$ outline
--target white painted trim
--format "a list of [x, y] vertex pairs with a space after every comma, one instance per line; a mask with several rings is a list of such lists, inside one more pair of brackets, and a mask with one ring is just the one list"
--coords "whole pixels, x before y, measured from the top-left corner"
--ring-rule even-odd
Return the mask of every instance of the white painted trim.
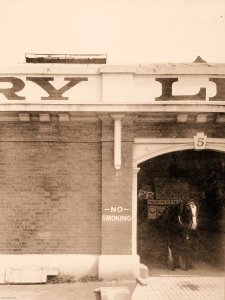
[[178, 144], [191, 143], [193, 142], [193, 138], [135, 138], [134, 140], [134, 144]]
[[[151, 144], [158, 144], [162, 145], [169, 144], [185, 144], [194, 143], [194, 139], [192, 138], [135, 138], [134, 140], [134, 144], [148, 144], [148, 146]], [[207, 138], [207, 145], [208, 143], [213, 144], [225, 144], [225, 139], [219, 138]]]
[[133, 112], [137, 113], [146, 112], [162, 112], [164, 113], [169, 112], [173, 112], [177, 113], [182, 112], [200, 112], [204, 113], [208, 112], [225, 113], [225, 101], [212, 101], [214, 102], [202, 101], [197, 102], [195, 101], [182, 101], [178, 102], [170, 101], [157, 101], [149, 101], [149, 103], [110, 103], [104, 103], [100, 102], [91, 104], [73, 104], [59, 103], [58, 101], [54, 101], [54, 103], [48, 103], [44, 102], [40, 103], [34, 102], [35, 103], [27, 102], [27, 104], [25, 99], [24, 103], [18, 104], [14, 102], [0, 104], [0, 111], [5, 112], [37, 112], [41, 111], [52, 112], [99, 112], [97, 113], [106, 112], [114, 112], [118, 113]]
[[155, 151], [150, 154], [146, 154], [145, 156], [141, 156], [136, 160], [135, 164], [138, 164], [142, 162], [152, 158], [158, 156], [172, 152], [187, 150], [189, 150], [193, 149], [193, 145], [191, 144], [179, 144], [177, 145], [172, 145], [169, 147], [168, 145], [166, 148], [158, 150]]
[[221, 143], [216, 144], [215, 142], [215, 144], [211, 144], [211, 145], [208, 143], [207, 142], [205, 150], [211, 150], [221, 152], [225, 152], [225, 143], [224, 145]]

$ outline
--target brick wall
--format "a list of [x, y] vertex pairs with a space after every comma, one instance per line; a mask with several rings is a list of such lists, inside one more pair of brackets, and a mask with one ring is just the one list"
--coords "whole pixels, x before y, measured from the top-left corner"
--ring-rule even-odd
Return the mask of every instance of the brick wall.
[[150, 123], [152, 122], [146, 123], [139, 123], [137, 122], [134, 126], [134, 137], [137, 138], [143, 137], [141, 138], [191, 138], [198, 132], [204, 132], [208, 137], [215, 138], [224, 138], [225, 134], [225, 125], [221, 123], [215, 124], [217, 123], [184, 123], [184, 124], [172, 122], [170, 123]]
[[8, 122], [1, 122], [0, 131], [0, 206], [1, 212], [0, 225], [0, 253], [40, 253], [109, 254], [131, 254], [131, 222], [102, 222], [102, 215], [104, 208], [114, 206], [122, 206], [128, 208], [131, 215], [132, 211], [132, 165], [133, 137], [192, 137], [198, 131], [202, 131], [209, 137], [223, 137], [225, 132], [224, 125], [211, 123], [202, 124], [152, 123], [133, 123], [132, 116], [126, 116], [122, 121], [123, 125], [122, 134], [122, 165], [120, 170], [115, 170], [113, 163], [113, 120], [107, 113], [100, 121], [90, 122], [69, 122], [61, 123], [54, 121], [50, 123], [42, 123], [33, 121], [28, 123]]
[[0, 225], [0, 254], [16, 253], [20, 254], [54, 254], [58, 253], [71, 254], [97, 254], [101, 252], [101, 145], [100, 141], [101, 133], [100, 123], [78, 123], [74, 122], [64, 123], [49, 123], [43, 124], [36, 122], [27, 123], [3, 122], [0, 128], [0, 208], [1, 212]]

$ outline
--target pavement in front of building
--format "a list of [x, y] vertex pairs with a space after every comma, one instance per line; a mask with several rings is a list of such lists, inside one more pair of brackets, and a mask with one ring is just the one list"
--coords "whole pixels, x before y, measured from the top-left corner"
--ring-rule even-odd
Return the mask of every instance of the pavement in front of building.
[[225, 277], [191, 277], [187, 276], [181, 277], [176, 277], [166, 276], [164, 277], [148, 277], [148, 286], [142, 286], [138, 284], [132, 296], [132, 300], [183, 300], [213, 300], [211, 299], [220, 300], [225, 300]]
[[101, 287], [128, 287], [132, 295], [136, 286], [137, 285], [135, 281], [115, 281], [105, 282], [97, 281], [95, 282], [82, 282], [68, 283], [52, 284], [12, 285], [0, 285], [0, 300], [59, 300], [100, 300], [100, 294], [93, 292]]
[[225, 296], [224, 287], [225, 281], [224, 277], [202, 277], [180, 276], [168, 276], [148, 277], [148, 286], [137, 285], [134, 281], [92, 282], [82, 282], [53, 284], [19, 285], [0, 285], [0, 300], [56, 300], [60, 299], [67, 300], [100, 300], [99, 294], [93, 292], [101, 287], [128, 287], [132, 296], [132, 300], [191, 300], [224, 300]]

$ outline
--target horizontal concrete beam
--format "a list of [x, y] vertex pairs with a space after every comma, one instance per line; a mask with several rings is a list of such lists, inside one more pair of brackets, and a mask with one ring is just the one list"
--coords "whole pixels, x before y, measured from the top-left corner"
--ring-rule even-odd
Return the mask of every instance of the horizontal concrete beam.
[[108, 104], [97, 103], [95, 104], [35, 104], [9, 104], [11, 103], [4, 104], [0, 104], [0, 112], [21, 112], [19, 111], [28, 112], [87, 112], [124, 112], [130, 112], [135, 113], [146, 112], [183, 112], [181, 113], [190, 112], [202, 112], [200, 113], [212, 112], [225, 113], [225, 102], [211, 102], [209, 103], [205, 101], [192, 101], [194, 102], [187, 101], [178, 104], [177, 102], [171, 101], [169, 103], [159, 102], [153, 102], [146, 104], [114, 104], [116, 103]]

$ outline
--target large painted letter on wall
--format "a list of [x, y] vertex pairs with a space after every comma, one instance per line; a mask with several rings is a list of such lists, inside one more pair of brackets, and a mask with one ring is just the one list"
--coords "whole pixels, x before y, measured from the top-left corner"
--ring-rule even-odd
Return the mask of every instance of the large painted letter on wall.
[[0, 82], [7, 82], [12, 84], [12, 87], [8, 88], [0, 89], [0, 93], [1, 93], [9, 100], [24, 100], [25, 98], [25, 97], [17, 95], [16, 93], [20, 91], [24, 88], [25, 84], [21, 79], [14, 77], [0, 77]]
[[156, 78], [155, 80], [161, 83], [162, 85], [162, 94], [160, 97], [156, 97], [155, 100], [158, 101], [169, 101], [176, 100], [174, 101], [181, 100], [206, 100], [206, 88], [200, 88], [199, 92], [197, 94], [193, 95], [175, 95], [177, 96], [172, 95], [172, 85], [173, 83], [178, 81], [178, 78]]
[[58, 90], [48, 81], [54, 81], [54, 77], [27, 77], [26, 79], [35, 83], [41, 87], [43, 89], [50, 95], [46, 97], [41, 97], [41, 100], [68, 100], [68, 97], [63, 97], [63, 93], [64, 93], [82, 81], [87, 81], [88, 79], [89, 78], [80, 77], [82, 78], [77, 77], [73, 78], [64, 78], [65, 81], [69, 81], [68, 83], [59, 89]]

